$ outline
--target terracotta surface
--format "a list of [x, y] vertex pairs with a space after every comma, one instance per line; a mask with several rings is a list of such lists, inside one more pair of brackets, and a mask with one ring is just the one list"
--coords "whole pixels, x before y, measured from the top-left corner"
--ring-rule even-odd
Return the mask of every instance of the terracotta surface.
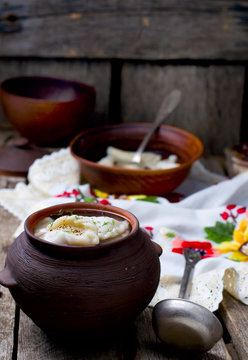
[[21, 135], [38, 145], [47, 146], [57, 146], [66, 144], [80, 131], [87, 128], [89, 124], [89, 120], [93, 112], [95, 104], [95, 90], [90, 86], [77, 82], [54, 78], [33, 76], [34, 77], [24, 77], [9, 78], [2, 82], [0, 89], [0, 94], [3, 110], [7, 118]]
[[202, 142], [194, 135], [181, 129], [169, 126], [162, 125], [149, 142], [146, 151], [152, 151], [161, 153], [166, 157], [172, 153], [177, 154], [181, 163], [179, 167], [167, 170], [159, 170], [123, 169], [116, 167], [105, 166], [95, 163], [106, 155], [106, 148], [111, 145], [124, 150], [136, 150], [145, 135], [151, 126], [149, 123], [129, 123], [131, 124], [110, 125], [84, 131], [73, 139], [70, 146], [72, 155], [79, 161], [82, 175], [92, 186], [112, 194], [132, 194], [163, 195], [173, 190], [181, 184], [188, 174], [192, 163], [202, 155], [203, 149]]
[[14, 138], [4, 145], [0, 147], [0, 174], [2, 175], [19, 176], [26, 177], [28, 173], [29, 168], [35, 160], [44, 156], [45, 155], [49, 154], [49, 151], [43, 148], [38, 147], [32, 144], [30, 144], [28, 140], [24, 138]]
[[[50, 207], [32, 214], [25, 222], [25, 231], [18, 237], [9, 250], [4, 270], [0, 274], [0, 283], [8, 288], [19, 307], [40, 327], [52, 336], [73, 337], [80, 337], [107, 336], [134, 321], [136, 317], [150, 302], [155, 292], [159, 282], [160, 270], [159, 256], [163, 250], [152, 242], [146, 232], [140, 228], [137, 219], [129, 212], [115, 207], [89, 203], [72, 203]], [[95, 246], [75, 246], [59, 245], [47, 242], [33, 236], [34, 225], [45, 216], [59, 213], [61, 209], [68, 215], [67, 209], [75, 214], [94, 215], [105, 215], [128, 220], [131, 230], [129, 235], [119, 240]]]

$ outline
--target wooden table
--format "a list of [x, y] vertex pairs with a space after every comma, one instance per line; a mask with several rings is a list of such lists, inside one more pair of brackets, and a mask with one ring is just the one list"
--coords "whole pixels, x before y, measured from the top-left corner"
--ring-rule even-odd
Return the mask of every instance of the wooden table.
[[[16, 307], [15, 303], [10, 294], [8, 289], [0, 286], [0, 360], [17, 360], [74, 360], [91, 359], [108, 360], [112, 359], [137, 360], [186, 359], [185, 355], [180, 357], [168, 352], [161, 344], [154, 334], [151, 323], [151, 316], [152, 310], [148, 308], [138, 317], [132, 329], [113, 341], [108, 343], [90, 345], [81, 343], [77, 346], [66, 344], [55, 343], [41, 330], [21, 311]], [[217, 360], [239, 359], [248, 360], [248, 307], [239, 302], [228, 294], [224, 293], [224, 298], [217, 313], [224, 325], [224, 336], [210, 351], [204, 354], [197, 359], [207, 359]], [[0, 206], [0, 222], [1, 226], [0, 239], [0, 269], [3, 268], [8, 249], [13, 240], [12, 235], [16, 228], [19, 224], [19, 220]], [[0, 187], [13, 187], [18, 179], [1, 175], [0, 178]], [[196, 359], [197, 358], [195, 356], [190, 359]]]

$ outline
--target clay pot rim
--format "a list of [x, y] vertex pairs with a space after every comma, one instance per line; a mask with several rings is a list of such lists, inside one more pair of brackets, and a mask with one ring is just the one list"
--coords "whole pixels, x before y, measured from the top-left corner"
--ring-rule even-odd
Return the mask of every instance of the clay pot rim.
[[[26, 99], [24, 100], [29, 101], [32, 103], [39, 103], [60, 104], [64, 104], [73, 103], [85, 100], [93, 95], [95, 98], [96, 94], [95, 88], [87, 84], [72, 80], [68, 80], [66, 79], [47, 76], [42, 76], [38, 75], [30, 76], [26, 75], [28, 76], [17, 76], [8, 78], [2, 81], [0, 85], [0, 91], [18, 99]], [[81, 94], [77, 94], [77, 95], [74, 99], [70, 100], [59, 101], [51, 100], [44, 98], [38, 98], [14, 93], [5, 89], [6, 82], [7, 83], [11, 81], [19, 80], [23, 79], [21, 80], [30, 79], [36, 79], [61, 82], [67, 84], [74, 84], [81, 88], [84, 88], [85, 90], [86, 91]]]
[[88, 129], [84, 130], [78, 134], [71, 140], [70, 145], [70, 151], [72, 156], [80, 163], [84, 163], [92, 166], [99, 170], [103, 169], [110, 172], [119, 174], [121, 171], [130, 174], [134, 173], [138, 174], [142, 174], [159, 175], [159, 174], [180, 172], [182, 169], [187, 168], [191, 165], [202, 155], [203, 151], [203, 145], [199, 138], [193, 134], [187, 131], [170, 125], [166, 125], [162, 124], [160, 127], [165, 130], [172, 131], [183, 134], [186, 136], [190, 136], [194, 140], [197, 145], [197, 151], [191, 159], [180, 164], [178, 167], [169, 169], [134, 169], [126, 168], [124, 169], [120, 167], [103, 165], [93, 161], [87, 159], [77, 154], [75, 150], [76, 143], [83, 137], [91, 136], [94, 132], [99, 131], [101, 132], [113, 128], [113, 130], [119, 128], [125, 128], [146, 127], [151, 127], [153, 123], [145, 122], [141, 122], [137, 123], [133, 122], [134, 123], [120, 124], [113, 124], [105, 125], [95, 128]]
[[[24, 223], [24, 229], [29, 239], [32, 242], [37, 245], [44, 245], [48, 249], [58, 250], [60, 252], [71, 252], [76, 254], [78, 253], [92, 251], [94, 252], [106, 249], [110, 249], [131, 240], [137, 233], [139, 229], [139, 222], [135, 215], [128, 211], [111, 205], [104, 205], [96, 203], [77, 203], [73, 202], [71, 203], [64, 203], [47, 207], [37, 211], [28, 216]], [[40, 238], [34, 235], [32, 230], [35, 224], [42, 219], [52, 213], [53, 214], [61, 210], [71, 210], [76, 212], [78, 210], [85, 211], [87, 217], [87, 211], [99, 213], [99, 216], [104, 216], [106, 212], [106, 216], [116, 216], [124, 219], [128, 221], [130, 225], [131, 229], [129, 233], [125, 236], [117, 240], [96, 245], [80, 245], [82, 246], [75, 245], [59, 244], [47, 241]], [[93, 213], [92, 216], [96, 216]]]

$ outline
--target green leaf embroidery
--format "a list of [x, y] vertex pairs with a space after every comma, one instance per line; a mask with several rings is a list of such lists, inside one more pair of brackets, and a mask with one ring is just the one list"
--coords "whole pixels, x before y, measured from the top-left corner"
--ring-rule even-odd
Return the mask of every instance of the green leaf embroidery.
[[157, 196], [147, 196], [141, 199], [135, 199], [138, 201], [146, 201], [155, 203], [159, 203], [158, 199], [157, 201]]
[[175, 237], [175, 233], [169, 232], [167, 232], [166, 235], [168, 238], [172, 238]]
[[87, 202], [91, 202], [91, 203], [95, 202], [95, 199], [90, 197], [84, 197], [84, 201]]
[[217, 221], [215, 225], [216, 226], [209, 227], [205, 227], [204, 229], [207, 234], [206, 239], [212, 240], [213, 241], [217, 243], [220, 243], [226, 241], [232, 241], [233, 239], [233, 232], [235, 228], [235, 226], [233, 223], [227, 222], [224, 223]]

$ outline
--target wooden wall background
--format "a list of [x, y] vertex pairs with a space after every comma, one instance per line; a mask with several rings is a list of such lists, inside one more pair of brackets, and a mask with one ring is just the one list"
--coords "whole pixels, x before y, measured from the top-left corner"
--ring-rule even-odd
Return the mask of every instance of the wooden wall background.
[[[193, 132], [202, 139], [207, 154], [222, 154], [225, 147], [229, 147], [241, 140], [248, 141], [248, 78], [247, 74], [248, 54], [248, 1], [224, 0], [124, 0], [96, 0], [92, 1], [76, 0], [2, 0], [0, 4], [0, 81], [12, 76], [21, 75], [48, 75], [81, 81], [94, 86], [97, 93], [97, 104], [92, 126], [96, 126], [107, 123], [142, 121], [153, 121], [157, 110], [164, 96], [176, 87], [182, 90], [183, 96], [180, 105], [166, 122]], [[2, 129], [10, 126], [0, 110], [0, 125]]]

